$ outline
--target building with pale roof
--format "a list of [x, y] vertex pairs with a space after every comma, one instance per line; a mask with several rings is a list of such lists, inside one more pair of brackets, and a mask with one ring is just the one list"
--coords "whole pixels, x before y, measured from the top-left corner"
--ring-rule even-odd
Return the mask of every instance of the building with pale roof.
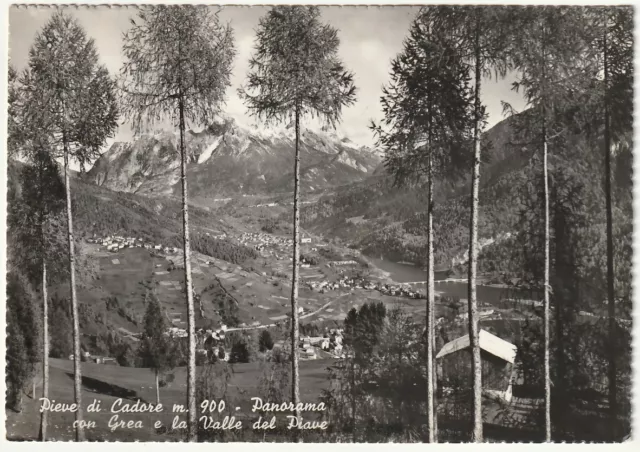
[[[512, 388], [515, 371], [515, 361], [517, 353], [517, 346], [494, 335], [485, 330], [479, 330], [479, 344], [481, 351], [483, 395], [510, 401], [512, 396]], [[472, 388], [471, 360], [471, 350], [469, 336], [468, 334], [446, 343], [436, 356], [439, 385], [443, 388]]]

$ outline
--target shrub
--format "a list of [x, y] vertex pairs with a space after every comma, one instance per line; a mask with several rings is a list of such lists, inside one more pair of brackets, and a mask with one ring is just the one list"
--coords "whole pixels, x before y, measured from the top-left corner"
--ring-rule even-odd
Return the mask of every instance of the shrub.
[[250, 359], [248, 344], [244, 340], [240, 340], [235, 342], [232, 347], [230, 356], [229, 363], [248, 363]]
[[270, 218], [261, 221], [261, 230], [264, 232], [269, 233], [273, 233], [278, 227], [278, 221], [274, 219]]
[[261, 352], [265, 352], [268, 350], [272, 350], [274, 346], [274, 342], [272, 337], [269, 331], [265, 329], [260, 335], [259, 340], [259, 351]]

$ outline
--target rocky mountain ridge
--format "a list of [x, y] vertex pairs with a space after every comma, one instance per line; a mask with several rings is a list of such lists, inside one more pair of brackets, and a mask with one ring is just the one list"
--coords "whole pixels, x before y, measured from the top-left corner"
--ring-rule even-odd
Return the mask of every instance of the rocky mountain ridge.
[[[243, 194], [271, 194], [291, 191], [293, 187], [293, 161], [295, 145], [295, 138], [291, 127], [282, 130], [256, 129], [240, 126], [233, 119], [225, 118], [200, 131], [188, 130], [185, 137], [189, 163], [187, 173], [190, 194], [205, 196], [217, 196]], [[86, 176], [90, 181], [113, 190], [155, 196], [178, 195], [180, 191], [180, 174], [179, 133], [171, 131], [163, 131], [156, 133], [141, 135], [130, 142], [115, 142], [96, 162]], [[382, 161], [382, 154], [376, 149], [358, 145], [348, 139], [328, 131], [315, 131], [306, 129], [301, 133], [301, 183], [303, 190], [312, 192], [361, 180], [372, 174]]]

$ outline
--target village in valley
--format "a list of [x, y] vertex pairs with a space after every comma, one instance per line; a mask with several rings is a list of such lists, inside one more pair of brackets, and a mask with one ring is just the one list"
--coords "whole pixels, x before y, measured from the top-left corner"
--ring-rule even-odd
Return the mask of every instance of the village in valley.
[[[299, 345], [302, 359], [344, 358], [341, 322], [346, 314], [346, 309], [363, 305], [362, 294], [371, 294], [363, 300], [378, 299], [372, 292], [394, 299], [423, 300], [425, 295], [415, 285], [394, 283], [381, 272], [367, 272], [378, 276], [362, 276], [362, 269], [373, 270], [360, 255], [352, 250], [346, 251], [354, 259], [327, 260], [317, 251], [334, 247], [316, 237], [302, 236], [302, 254], [300, 267], [301, 285], [312, 297], [301, 297], [301, 306], [297, 309], [301, 320], [325, 323], [333, 321], [336, 327], [325, 327], [321, 336], [301, 336]], [[244, 232], [239, 234], [227, 233], [205, 234], [216, 240], [224, 240], [254, 249], [260, 254], [260, 259], [269, 265], [261, 271], [249, 271], [221, 260], [192, 251], [192, 263], [195, 273], [206, 279], [207, 272], [216, 278], [221, 284], [250, 290], [256, 280], [267, 280], [273, 285], [285, 287], [290, 278], [292, 239], [263, 232]], [[157, 261], [165, 258], [166, 263], [154, 263], [153, 278], [160, 278], [157, 292], [162, 301], [162, 294], [184, 287], [181, 282], [165, 279], [174, 270], [184, 268], [182, 249], [158, 243], [148, 242], [141, 238], [112, 235], [101, 237], [95, 235], [86, 239], [87, 249], [105, 259], [108, 265], [116, 267], [122, 265], [131, 249], [147, 250], [150, 260]], [[290, 318], [290, 308], [288, 302], [288, 293], [284, 291], [283, 295], [272, 295], [269, 307], [267, 301], [260, 302], [248, 301], [251, 306], [272, 314], [279, 310], [281, 315], [270, 315], [262, 321], [251, 315], [252, 322], [243, 321], [232, 327], [219, 321], [217, 328], [197, 328], [197, 352], [202, 355], [214, 355], [222, 360], [229, 360], [229, 354], [222, 351], [226, 332], [257, 330], [275, 327]], [[188, 336], [182, 317], [179, 313], [169, 312], [171, 323], [165, 334], [176, 340], [182, 340]], [[86, 351], [84, 358], [98, 363], [115, 364], [115, 358], [102, 356], [92, 356]], [[280, 339], [274, 343], [274, 348], [283, 347], [286, 340]], [[141, 334], [129, 332], [128, 337], [135, 342]], [[422, 303], [415, 303], [416, 312], [423, 310]], [[250, 299], [259, 298], [255, 292]]]
[[[229, 348], [225, 349], [225, 337], [231, 332], [259, 332], [284, 326], [290, 318], [289, 291], [292, 266], [292, 238], [264, 232], [232, 232], [205, 233], [215, 240], [227, 241], [256, 250], [260, 256], [254, 260], [253, 270], [192, 251], [192, 266], [196, 279], [194, 291], [201, 315], [196, 331], [197, 352], [203, 359], [229, 361], [230, 357]], [[318, 335], [301, 335], [298, 345], [301, 360], [345, 358], [343, 321], [349, 309], [358, 308], [368, 302], [382, 301], [388, 305], [396, 304], [418, 318], [424, 314], [424, 283], [399, 283], [392, 281], [386, 273], [376, 268], [360, 253], [354, 250], [342, 249], [317, 237], [304, 233], [301, 239], [300, 285], [301, 289], [298, 312], [301, 322], [319, 323]], [[177, 280], [171, 279], [176, 269], [183, 269], [183, 254], [180, 248], [146, 241], [141, 238], [112, 235], [101, 237], [95, 235], [86, 239], [87, 250], [100, 256], [107, 265], [116, 268], [125, 264], [129, 253], [137, 252], [140, 258], [153, 262], [152, 275], [157, 282], [155, 293], [162, 302], [169, 303], [176, 290], [184, 290], [180, 272]], [[481, 305], [478, 315], [484, 325], [501, 324], [507, 320], [518, 322], [534, 317], [541, 302], [521, 299], [515, 300], [504, 299]], [[237, 324], [227, 326], [214, 310], [202, 308], [206, 297], [198, 296], [198, 289], [205, 287], [210, 278], [214, 278], [237, 298], [239, 304], [245, 307]], [[459, 340], [463, 340], [468, 314], [464, 301], [446, 300], [438, 303], [436, 321], [439, 326], [449, 318], [460, 332]], [[169, 306], [167, 313], [170, 323], [165, 333], [173, 341], [184, 341], [188, 337], [183, 311]], [[114, 357], [92, 356], [85, 351], [84, 359], [103, 364], [116, 364]], [[267, 354], [287, 347], [287, 338], [274, 340], [273, 348]], [[142, 334], [127, 331], [131, 341], [138, 341]], [[204, 322], [207, 313], [220, 320]], [[512, 309], [518, 302], [521, 309]], [[483, 330], [483, 334], [493, 336], [490, 332]], [[449, 355], [443, 351], [441, 357]]]

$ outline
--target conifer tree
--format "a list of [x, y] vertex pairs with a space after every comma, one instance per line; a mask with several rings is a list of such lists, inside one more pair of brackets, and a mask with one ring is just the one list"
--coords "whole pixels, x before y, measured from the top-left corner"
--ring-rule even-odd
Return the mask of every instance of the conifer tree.
[[[28, 164], [19, 171], [20, 200], [16, 199], [9, 206], [8, 224], [13, 232], [12, 243], [21, 251], [13, 254], [13, 265], [20, 269], [35, 287], [40, 287], [42, 296], [43, 392], [42, 397], [48, 398], [49, 370], [48, 366], [49, 350], [48, 315], [48, 301], [47, 290], [49, 282], [61, 279], [65, 273], [64, 266], [60, 264], [64, 254], [64, 248], [61, 231], [61, 215], [64, 204], [64, 185], [60, 177], [58, 166], [52, 157], [48, 138], [46, 134], [46, 125], [38, 121], [44, 118], [38, 100], [30, 97], [30, 75], [27, 69], [21, 76], [10, 66], [9, 77], [9, 156], [22, 157]], [[47, 421], [48, 411], [41, 412], [40, 441], [46, 440]], [[31, 114], [36, 108], [38, 113]]]
[[76, 440], [82, 442], [85, 438], [81, 422], [83, 418], [81, 374], [81, 363], [80, 330], [75, 275], [76, 258], [71, 197], [70, 162], [75, 161], [82, 167], [100, 155], [100, 151], [106, 139], [112, 136], [116, 128], [118, 112], [115, 99], [114, 84], [105, 67], [100, 64], [94, 41], [88, 37], [77, 21], [63, 10], [58, 10], [36, 36], [29, 53], [28, 72], [23, 84], [28, 94], [25, 108], [32, 124], [39, 124], [41, 137], [46, 137], [46, 148], [55, 159], [62, 157], [64, 162], [64, 179], [66, 190], [67, 228], [69, 256], [69, 275], [73, 323], [74, 349], [74, 382], [75, 402], [78, 406], [76, 413]]
[[224, 102], [226, 89], [229, 85], [232, 63], [235, 54], [233, 34], [229, 25], [222, 25], [216, 11], [208, 7], [184, 6], [149, 6], [140, 10], [136, 19], [132, 20], [132, 27], [124, 36], [123, 43], [124, 63], [121, 70], [120, 88], [123, 94], [123, 111], [133, 122], [133, 128], [139, 131], [148, 125], [165, 118], [171, 118], [179, 127], [179, 143], [182, 195], [184, 265], [185, 271], [185, 294], [188, 311], [189, 356], [187, 386], [188, 416], [188, 441], [197, 441], [195, 312], [191, 264], [187, 176], [188, 151], [185, 145], [185, 137], [187, 122], [199, 125], [206, 125], [212, 122], [219, 113]]
[[[42, 397], [48, 398], [49, 378], [49, 344], [48, 285], [60, 280], [68, 274], [60, 263], [64, 261], [64, 250], [61, 215], [64, 205], [64, 188], [57, 165], [46, 151], [41, 151], [30, 154], [30, 165], [24, 168], [20, 175], [22, 191], [20, 203], [12, 207], [16, 210], [11, 217], [18, 219], [19, 223], [12, 226], [18, 230], [16, 243], [21, 249], [20, 253], [21, 267], [26, 270], [26, 275], [36, 288], [40, 286], [42, 298], [42, 368], [43, 382]], [[46, 410], [39, 414], [41, 418], [39, 440], [44, 442], [47, 437], [47, 422], [48, 414]]]
[[426, 178], [427, 204], [427, 310], [426, 326], [427, 338], [427, 373], [428, 377], [427, 402], [428, 442], [437, 441], [436, 427], [435, 390], [436, 379], [435, 368], [435, 313], [433, 233], [433, 196], [434, 180], [437, 174], [442, 175], [457, 165], [462, 165], [464, 161], [464, 146], [470, 130], [469, 98], [471, 94], [469, 86], [469, 67], [464, 64], [446, 35], [438, 35], [434, 32], [428, 10], [423, 8], [412, 24], [409, 36], [405, 41], [403, 52], [392, 61], [391, 85], [383, 89], [382, 103], [385, 116], [384, 127], [373, 125], [373, 129], [378, 137], [378, 143], [386, 152], [385, 163], [388, 171], [394, 175], [396, 184], [401, 185], [419, 182]]
[[508, 7], [480, 6], [435, 6], [428, 9], [434, 28], [454, 42], [459, 55], [469, 67], [474, 79], [473, 88], [473, 156], [471, 168], [470, 224], [468, 268], [468, 294], [469, 334], [472, 356], [473, 392], [472, 412], [473, 424], [471, 439], [475, 442], [483, 442], [482, 393], [482, 374], [478, 322], [478, 307], [476, 290], [477, 280], [478, 238], [478, 218], [482, 132], [485, 125], [485, 108], [481, 102], [482, 78], [489, 76], [503, 77], [509, 64], [505, 50], [513, 31], [511, 20], [514, 8]]
[[[550, 227], [548, 157], [548, 146], [560, 135], [566, 132], [565, 124], [557, 119], [561, 117], [560, 112], [569, 106], [571, 90], [579, 86], [585, 75], [581, 62], [585, 52], [585, 41], [580, 33], [584, 25], [581, 9], [574, 7], [553, 7], [526, 7], [518, 10], [517, 22], [519, 32], [515, 34], [510, 42], [509, 54], [519, 78], [513, 84], [513, 90], [522, 91], [530, 111], [517, 117], [516, 129], [526, 129], [525, 134], [533, 137], [533, 142], [539, 145], [543, 191], [544, 265], [542, 288], [543, 296], [544, 374], [545, 401], [545, 441], [551, 442], [551, 376], [550, 353]], [[505, 110], [514, 112], [510, 105], [504, 104]]]
[[143, 367], [147, 367], [154, 371], [155, 375], [156, 393], [156, 403], [160, 404], [160, 390], [159, 377], [160, 373], [174, 368], [177, 363], [178, 355], [176, 346], [167, 334], [167, 323], [165, 315], [159, 302], [155, 296], [148, 296], [146, 302], [147, 307], [143, 321], [143, 335], [140, 347], [138, 353], [142, 360]]
[[294, 121], [295, 131], [293, 230], [293, 264], [291, 306], [292, 325], [291, 330], [292, 352], [292, 401], [296, 406], [300, 400], [299, 388], [298, 345], [299, 337], [298, 298], [300, 249], [300, 131], [302, 120], [306, 117], [317, 117], [333, 128], [340, 119], [342, 108], [354, 104], [356, 88], [353, 83], [353, 75], [345, 69], [338, 56], [339, 39], [336, 29], [320, 22], [320, 10], [313, 6], [279, 6], [273, 8], [261, 19], [256, 32], [256, 46], [251, 60], [247, 83], [240, 93], [252, 114], [268, 122]]
[[266, 352], [272, 350], [274, 346], [274, 342], [272, 337], [269, 331], [265, 329], [260, 333], [259, 338], [259, 351], [262, 352]]
[[22, 395], [29, 380], [34, 378], [36, 366], [41, 354], [41, 343], [38, 332], [41, 327], [39, 320], [38, 309], [35, 295], [27, 279], [16, 271], [11, 271], [7, 273], [6, 298], [7, 327], [6, 342], [6, 363], [7, 405], [19, 413], [22, 409]]
[[617, 439], [617, 422], [618, 408], [617, 393], [616, 332], [615, 279], [613, 226], [612, 157], [614, 150], [624, 143], [633, 126], [633, 67], [634, 43], [633, 8], [628, 6], [619, 7], [598, 7], [590, 9], [590, 28], [595, 36], [593, 41], [597, 64], [595, 70], [595, 75], [600, 101], [596, 109], [601, 118], [596, 122], [603, 125], [604, 133], [604, 164], [605, 174], [604, 181], [607, 241], [606, 255], [607, 269], [608, 341], [608, 397], [612, 439]]

